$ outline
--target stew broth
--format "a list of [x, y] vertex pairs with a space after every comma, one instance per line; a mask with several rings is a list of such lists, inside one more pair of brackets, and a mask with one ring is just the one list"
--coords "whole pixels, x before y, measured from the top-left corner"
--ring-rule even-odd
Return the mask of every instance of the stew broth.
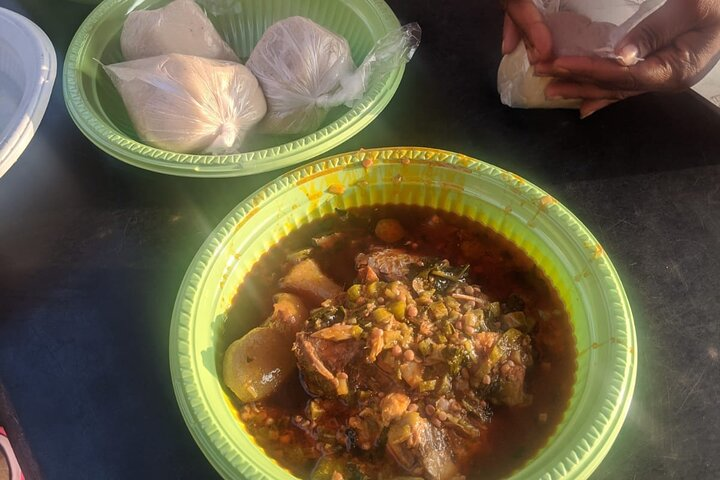
[[[519, 297], [523, 300], [525, 315], [533, 317], [536, 323], [531, 332], [534, 360], [525, 377], [525, 389], [531, 401], [523, 406], [494, 406], [482, 439], [464, 446], [473, 454], [458, 462], [460, 473], [468, 478], [495, 479], [507, 476], [531, 459], [548, 440], [561, 420], [572, 392], [576, 366], [576, 351], [571, 324], [560, 298], [548, 279], [525, 253], [506, 239], [484, 226], [463, 217], [423, 207], [400, 205], [384, 205], [354, 209], [328, 216], [304, 226], [283, 239], [259, 260], [239, 289], [230, 309], [218, 352], [224, 352], [228, 345], [265, 320], [272, 311], [272, 297], [279, 289], [279, 281], [287, 272], [288, 258], [314, 245], [312, 239], [340, 233], [345, 236], [330, 249], [312, 249], [310, 254], [326, 274], [345, 289], [351, 286], [358, 275], [355, 265], [356, 256], [368, 248], [378, 221], [387, 218], [398, 219], [405, 231], [401, 245], [419, 255], [446, 259], [453, 265], [469, 265], [467, 282], [481, 287], [484, 294], [505, 306]], [[316, 472], [315, 477], [311, 476], [320, 456], [317, 444], [324, 440], [314, 438], [298, 426], [312, 397], [304, 389], [299, 376], [295, 374], [272, 397], [260, 402], [243, 405], [233, 397], [239, 418], [267, 454], [299, 478], [326, 478]], [[352, 449], [342, 458], [362, 464], [388, 464], [383, 451], [363, 451]], [[411, 475], [399, 467], [386, 467], [371, 474], [385, 478]], [[339, 422], [337, 428], [344, 431], [346, 427]]]

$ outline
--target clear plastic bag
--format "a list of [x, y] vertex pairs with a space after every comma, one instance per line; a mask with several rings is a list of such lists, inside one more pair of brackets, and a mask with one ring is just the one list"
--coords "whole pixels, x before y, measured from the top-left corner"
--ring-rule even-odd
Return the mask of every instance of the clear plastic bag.
[[380, 39], [359, 67], [355, 68], [347, 41], [304, 17], [289, 17], [270, 26], [252, 52], [246, 65], [257, 77], [265, 94], [268, 106], [268, 113], [261, 125], [262, 132], [277, 134], [299, 134], [311, 132], [318, 129], [330, 108], [342, 105], [351, 106], [361, 98], [375, 78], [405, 63], [411, 59], [420, 42], [421, 30], [415, 23], [404, 26]]
[[[630, 0], [618, 3], [606, 2], [601, 8], [596, 1], [570, 0], [561, 1], [557, 0], [534, 1], [543, 14], [553, 37], [553, 52], [555, 56], [596, 56], [617, 59], [614, 48], [633, 28], [663, 4], [665, 0], [648, 0], [641, 3]], [[503, 57], [499, 67], [497, 84], [502, 104], [517, 108], [579, 108], [581, 101], [571, 99], [547, 100], [544, 95], [545, 88], [553, 79], [546, 77], [536, 77], [528, 60], [524, 44], [521, 41], [515, 51]], [[623, 22], [616, 24], [618, 12], [631, 15]]]
[[138, 10], [130, 13], [124, 23], [121, 35], [121, 49], [125, 60], [133, 60], [174, 53], [197, 56], [207, 58], [239, 62], [238, 57], [218, 33], [199, 5], [193, 0], [175, 0], [163, 7], [153, 10]]
[[135, 129], [143, 141], [156, 147], [174, 152], [220, 154], [238, 152], [247, 132], [263, 118], [266, 112], [266, 103], [260, 87], [254, 75], [242, 64], [185, 55], [170, 54], [104, 66], [105, 70], [120, 93]]

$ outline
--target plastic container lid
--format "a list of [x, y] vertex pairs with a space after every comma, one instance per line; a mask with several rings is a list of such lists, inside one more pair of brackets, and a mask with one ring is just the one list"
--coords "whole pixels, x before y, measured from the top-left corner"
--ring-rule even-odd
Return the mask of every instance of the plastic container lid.
[[46, 34], [36, 25], [26, 18], [7, 9], [0, 8], [0, 177], [11, 167], [27, 146], [37, 129], [46, 109], [56, 75], [57, 60], [53, 46]]

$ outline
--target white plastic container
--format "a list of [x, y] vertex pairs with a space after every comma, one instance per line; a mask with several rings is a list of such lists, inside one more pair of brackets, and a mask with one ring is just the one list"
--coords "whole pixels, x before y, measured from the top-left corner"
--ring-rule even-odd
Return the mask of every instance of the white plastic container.
[[27, 146], [36, 131], [45, 112], [56, 76], [57, 62], [53, 46], [46, 34], [32, 22], [21, 15], [0, 7], [0, 177], [12, 166]]

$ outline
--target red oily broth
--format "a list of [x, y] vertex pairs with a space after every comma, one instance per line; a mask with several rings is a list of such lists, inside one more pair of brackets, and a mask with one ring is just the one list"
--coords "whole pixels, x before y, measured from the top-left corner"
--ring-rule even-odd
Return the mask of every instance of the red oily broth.
[[[218, 365], [222, 364], [222, 354], [230, 343], [264, 321], [272, 311], [272, 296], [279, 291], [278, 282], [285, 273], [288, 255], [312, 246], [312, 238], [342, 231], [355, 238], [370, 237], [378, 220], [392, 217], [401, 222], [416, 253], [449, 260], [454, 265], [470, 264], [470, 282], [479, 285], [490, 298], [501, 300], [515, 294], [525, 299], [525, 313], [537, 317], [537, 326], [531, 335], [537, 358], [526, 378], [526, 388], [532, 399], [531, 405], [519, 407], [494, 407], [487, 435], [478, 445], [473, 445], [474, 454], [470, 463], [461, 466], [461, 472], [469, 478], [486, 479], [504, 478], [530, 460], [546, 443], [560, 422], [570, 399], [575, 378], [577, 353], [571, 324], [566, 310], [551, 282], [534, 262], [517, 246], [489, 228], [467, 218], [426, 207], [403, 205], [379, 205], [357, 208], [327, 216], [303, 226], [290, 234], [269, 250], [254, 266], [234, 298], [218, 348]], [[319, 455], [313, 448], [314, 439], [310, 438], [292, 424], [292, 419], [303, 413], [310, 397], [303, 389], [299, 378], [291, 378], [274, 396], [250, 407], [236, 402], [239, 419], [267, 454], [299, 478], [309, 478]], [[356, 275], [354, 259], [367, 245], [356, 242], [313, 256], [324, 272], [344, 288], [351, 285]], [[360, 462], [384, 462], [382, 458], [361, 456]], [[433, 219], [440, 219], [437, 228], [428, 227]], [[408, 475], [398, 469], [397, 475]]]

